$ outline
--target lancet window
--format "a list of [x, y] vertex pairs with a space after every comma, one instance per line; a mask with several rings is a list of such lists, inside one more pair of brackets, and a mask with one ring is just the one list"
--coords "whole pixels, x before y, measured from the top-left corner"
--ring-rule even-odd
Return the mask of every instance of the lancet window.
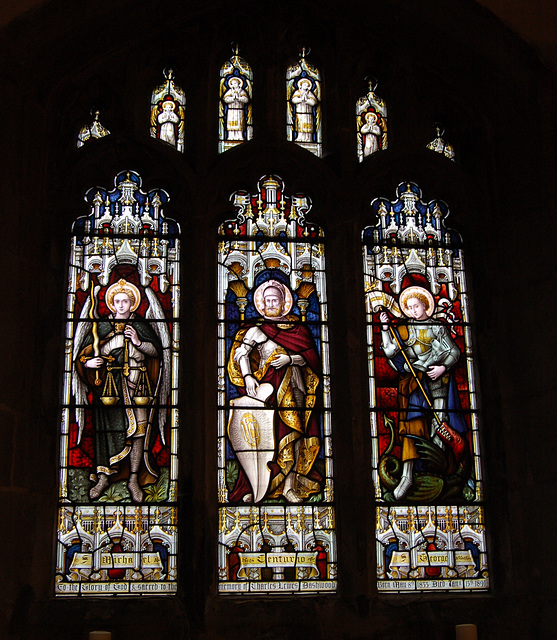
[[375, 93], [376, 86], [373, 80], [370, 80], [368, 93], [357, 100], [356, 108], [357, 151], [359, 162], [363, 162], [363, 160], [378, 151], [386, 149], [388, 141], [387, 136], [387, 108], [384, 100]]
[[283, 180], [276, 176], [265, 176], [259, 180], [257, 192], [236, 191], [232, 196], [237, 215], [219, 228], [218, 273], [218, 490], [219, 514], [218, 589], [221, 594], [333, 592], [336, 588], [336, 543], [332, 453], [329, 351], [324, 243], [322, 229], [306, 220], [312, 204], [305, 195], [286, 196]]
[[303, 48], [298, 63], [288, 68], [286, 76], [287, 106], [287, 139], [314, 153], [318, 157], [322, 157], [322, 128], [321, 105], [321, 78], [319, 70], [308, 62], [306, 56], [310, 52]]
[[186, 99], [184, 91], [174, 83], [174, 70], [170, 69], [164, 71], [165, 81], [153, 91], [151, 98], [151, 109], [150, 124], [151, 136], [160, 140], [174, 147], [182, 153], [185, 147], [185, 115]]
[[236, 45], [233, 57], [222, 65], [220, 72], [219, 103], [219, 154], [252, 138], [253, 134], [252, 109], [252, 97], [253, 73], [248, 63], [238, 55], [238, 48]]
[[161, 189], [142, 192], [140, 175], [130, 170], [116, 175], [114, 189], [93, 188], [85, 195], [91, 211], [76, 220], [72, 228], [69, 268], [61, 430], [58, 524], [55, 593], [61, 596], [154, 594], [175, 593], [177, 580], [178, 412], [179, 302], [179, 226], [162, 212], [169, 195]]
[[443, 201], [422, 202], [420, 189], [414, 183], [401, 183], [394, 201], [379, 197], [371, 203], [378, 222], [363, 231], [363, 249], [367, 319], [373, 479], [376, 499], [376, 540], [379, 590], [388, 592], [429, 591], [483, 591], [489, 587], [480, 449], [478, 405], [468, 290], [460, 235], [445, 225], [449, 210]]

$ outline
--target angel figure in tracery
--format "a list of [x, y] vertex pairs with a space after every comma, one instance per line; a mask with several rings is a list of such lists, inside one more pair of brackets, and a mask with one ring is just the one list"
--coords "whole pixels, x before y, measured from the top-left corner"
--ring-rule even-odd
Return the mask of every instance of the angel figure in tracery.
[[185, 114], [186, 97], [183, 90], [174, 83], [174, 70], [165, 70], [166, 81], [154, 90], [151, 99], [151, 112], [150, 119], [151, 135], [173, 146], [179, 151], [184, 152]]

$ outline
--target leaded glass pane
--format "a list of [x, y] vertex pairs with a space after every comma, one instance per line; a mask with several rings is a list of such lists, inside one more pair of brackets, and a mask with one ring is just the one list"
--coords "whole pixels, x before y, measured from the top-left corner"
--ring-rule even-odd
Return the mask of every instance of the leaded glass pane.
[[165, 74], [166, 81], [153, 91], [151, 99], [151, 115], [150, 119], [151, 131], [151, 136], [161, 140], [182, 152], [184, 151], [185, 122], [185, 112], [186, 100], [184, 91], [174, 83], [174, 71], [170, 68]]
[[360, 97], [356, 104], [357, 153], [360, 163], [367, 157], [380, 150], [387, 149], [387, 108], [385, 103], [375, 92], [375, 87], [372, 81], [370, 81], [367, 95]]
[[92, 123], [83, 126], [78, 134], [77, 143], [78, 148], [82, 147], [86, 142], [92, 139], [98, 139], [109, 135], [110, 133], [99, 121], [100, 113], [98, 110], [94, 112], [94, 119]]
[[367, 314], [373, 475], [377, 503], [376, 530], [379, 590], [385, 591], [475, 591], [489, 588], [484, 517], [478, 410], [468, 292], [460, 236], [445, 225], [448, 209], [443, 201], [422, 202], [420, 189], [414, 183], [401, 183], [394, 202], [380, 197], [371, 204], [379, 222], [363, 231], [365, 292]]
[[269, 593], [330, 592], [336, 589], [336, 548], [332, 453], [329, 350], [323, 230], [305, 219], [312, 205], [305, 195], [286, 196], [281, 178], [266, 175], [259, 181], [257, 194], [239, 191], [232, 196], [238, 215], [220, 226], [218, 258], [218, 406], [219, 593]]
[[219, 106], [219, 154], [247, 140], [251, 140], [253, 136], [252, 109], [252, 99], [253, 73], [248, 63], [238, 55], [238, 49], [236, 46], [234, 56], [222, 66], [220, 71]]
[[179, 227], [162, 213], [169, 196], [161, 189], [143, 193], [139, 174], [130, 171], [117, 174], [113, 191], [95, 187], [85, 194], [91, 213], [76, 220], [72, 230], [68, 287], [65, 360], [63, 388], [60, 465], [58, 532], [55, 585], [56, 594], [69, 596], [115, 594], [174, 593], [177, 585], [178, 381], [179, 335]]
[[318, 69], [309, 63], [306, 58], [307, 51], [302, 49], [300, 61], [288, 69], [286, 77], [287, 105], [287, 139], [310, 151], [320, 158], [322, 154], [321, 89], [321, 77]]
[[455, 159], [455, 152], [453, 146], [444, 140], [443, 136], [444, 134], [444, 130], [440, 125], [436, 125], [436, 138], [427, 144], [427, 148], [443, 155], [452, 161], [456, 160]]

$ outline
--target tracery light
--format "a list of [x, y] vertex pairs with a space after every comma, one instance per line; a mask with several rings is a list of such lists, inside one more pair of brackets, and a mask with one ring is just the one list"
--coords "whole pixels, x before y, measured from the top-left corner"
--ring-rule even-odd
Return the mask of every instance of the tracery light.
[[221, 594], [331, 592], [336, 590], [336, 545], [331, 424], [329, 349], [324, 245], [322, 230], [306, 218], [312, 204], [305, 195], [286, 196], [282, 178], [270, 175], [260, 178], [256, 194], [238, 190], [232, 195], [237, 217], [224, 223], [219, 229], [218, 268], [218, 491], [219, 513], [218, 589]]
[[178, 411], [179, 309], [179, 225], [163, 213], [169, 195], [161, 189], [142, 192], [140, 175], [130, 170], [116, 175], [114, 189], [92, 188], [85, 195], [91, 211], [76, 220], [72, 228], [68, 289], [61, 427], [58, 530], [55, 582], [55, 593], [59, 596], [157, 594], [175, 593], [177, 582]]
[[253, 73], [248, 63], [238, 55], [238, 45], [234, 46], [234, 54], [229, 61], [225, 62], [221, 68], [220, 73], [219, 100], [219, 154], [225, 151], [253, 138], [252, 108]]
[[287, 110], [287, 139], [310, 151], [318, 157], [322, 156], [321, 78], [319, 70], [308, 62], [306, 56], [310, 51], [302, 47], [300, 60], [294, 65], [288, 68], [286, 76]]
[[444, 135], [444, 130], [442, 126], [438, 124], [435, 125], [436, 131], [436, 138], [427, 144], [426, 147], [431, 150], [443, 155], [449, 159], [454, 162], [455, 160], [455, 152], [453, 146], [445, 141], [442, 136]]
[[363, 231], [363, 248], [369, 363], [370, 416], [372, 439], [372, 463], [376, 502], [377, 579], [380, 591], [481, 591], [489, 588], [480, 450], [480, 425], [469, 300], [461, 237], [444, 223], [449, 212], [446, 204], [440, 201], [423, 202], [418, 185], [408, 182], [399, 184], [396, 201], [377, 197], [371, 207], [379, 222]]
[[160, 140], [174, 147], [182, 153], [185, 147], [185, 113], [186, 99], [184, 91], [174, 83], [174, 69], [164, 70], [166, 81], [154, 89], [151, 98], [151, 105], [150, 126], [151, 136]]
[[371, 78], [368, 82], [369, 86], [368, 93], [357, 100], [356, 108], [357, 151], [359, 162], [363, 162], [366, 157], [370, 156], [380, 150], [386, 149], [388, 145], [387, 126], [387, 108], [384, 100], [375, 93], [376, 83]]
[[92, 139], [98, 139], [109, 135], [111, 133], [100, 122], [100, 112], [97, 110], [94, 111], [94, 119], [92, 123], [88, 125], [84, 125], [79, 132], [77, 140], [77, 148], [81, 147], [88, 141]]

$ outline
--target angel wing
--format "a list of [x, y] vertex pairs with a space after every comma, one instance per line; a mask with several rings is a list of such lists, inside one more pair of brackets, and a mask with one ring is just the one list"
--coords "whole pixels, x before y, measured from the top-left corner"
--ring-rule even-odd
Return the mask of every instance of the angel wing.
[[385, 117], [381, 117], [380, 127], [382, 131], [381, 142], [381, 149], [386, 149], [388, 145], [387, 127], [387, 123]]
[[[80, 444], [85, 424], [85, 416], [84, 405], [87, 404], [87, 386], [78, 374], [74, 365], [72, 368], [72, 391], [76, 406], [75, 413], [78, 426], [78, 431], [77, 444]], [[83, 347], [83, 343], [86, 337], [90, 333], [92, 326], [92, 322], [85, 320], [90, 318], [91, 304], [91, 297], [88, 296], [83, 306], [77, 328], [74, 333], [72, 360], [74, 363]], [[94, 290], [94, 298], [97, 299], [100, 287], [98, 284]]]
[[156, 133], [158, 124], [157, 118], [158, 114], [158, 105], [156, 104], [152, 107], [150, 120], [151, 132], [153, 137], [156, 137]]
[[[171, 336], [166, 322], [153, 322], [151, 326], [160, 339], [163, 349], [162, 362], [158, 398], [159, 396], [159, 406], [166, 401], [169, 395], [170, 389], [171, 355]], [[159, 300], [155, 293], [150, 287], [146, 287], [145, 292], [149, 305], [145, 317], [148, 320], [165, 320], [165, 315]], [[167, 412], [161, 409], [158, 413], [159, 430], [162, 443], [165, 444], [164, 427], [166, 423]]]

